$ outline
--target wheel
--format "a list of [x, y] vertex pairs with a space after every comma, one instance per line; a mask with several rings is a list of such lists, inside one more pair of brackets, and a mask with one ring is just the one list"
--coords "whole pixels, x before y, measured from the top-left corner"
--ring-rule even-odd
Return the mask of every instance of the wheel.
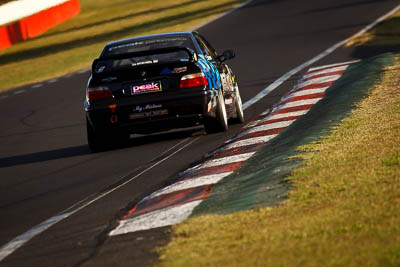
[[222, 91], [219, 91], [218, 97], [217, 104], [216, 118], [206, 118], [204, 122], [204, 126], [207, 133], [213, 133], [227, 131], [228, 129], [228, 122], [224, 99]]
[[241, 98], [238, 86], [236, 86], [236, 95], [235, 102], [236, 116], [237, 117], [233, 119], [234, 124], [235, 123], [243, 123], [244, 121], [244, 115]]
[[86, 117], [87, 137], [88, 145], [91, 152], [99, 152], [105, 149], [106, 149], [107, 145], [105, 134], [102, 134], [96, 131], [92, 125]]

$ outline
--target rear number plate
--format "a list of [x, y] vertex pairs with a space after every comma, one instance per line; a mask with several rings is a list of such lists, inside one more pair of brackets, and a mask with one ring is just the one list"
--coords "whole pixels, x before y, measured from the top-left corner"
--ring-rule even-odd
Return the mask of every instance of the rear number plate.
[[141, 119], [150, 117], [154, 117], [166, 115], [168, 114], [168, 110], [167, 109], [163, 109], [161, 110], [157, 110], [145, 112], [138, 113], [132, 114], [129, 115], [129, 119]]
[[131, 88], [131, 93], [133, 94], [137, 94], [153, 92], [157, 92], [162, 91], [161, 84], [161, 82], [159, 81], [153, 81], [155, 82], [151, 82], [145, 83], [132, 85]]

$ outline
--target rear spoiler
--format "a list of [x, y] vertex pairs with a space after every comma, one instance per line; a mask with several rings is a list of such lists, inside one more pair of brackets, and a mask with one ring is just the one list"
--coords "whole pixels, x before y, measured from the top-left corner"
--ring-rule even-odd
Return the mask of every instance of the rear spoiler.
[[187, 52], [191, 59], [192, 61], [193, 59], [193, 51], [190, 49], [186, 47], [170, 47], [166, 48], [163, 48], [150, 50], [140, 51], [123, 54], [112, 55], [106, 56], [100, 58], [101, 60], [116, 59], [121, 59], [133, 57], [138, 56], [143, 56], [157, 54], [164, 54], [172, 52], [180, 51], [184, 51]]

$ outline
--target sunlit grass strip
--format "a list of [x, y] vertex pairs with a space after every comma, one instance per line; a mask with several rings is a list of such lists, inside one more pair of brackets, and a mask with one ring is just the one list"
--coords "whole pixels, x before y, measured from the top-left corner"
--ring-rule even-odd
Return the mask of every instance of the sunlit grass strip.
[[397, 12], [382, 22], [376, 27], [369, 31], [361, 35], [355, 37], [349, 40], [346, 44], [346, 46], [359, 46], [363, 45], [370, 46], [398, 46], [400, 42], [400, 11]]
[[380, 85], [376, 85], [369, 97], [360, 103], [357, 108], [332, 131], [331, 135], [316, 143], [300, 147], [305, 166], [295, 170], [290, 178], [295, 189], [289, 193], [289, 199], [281, 206], [241, 212], [223, 216], [211, 215], [194, 218], [173, 228], [173, 240], [167, 247], [161, 250], [161, 266], [331, 266], [400, 266], [400, 63], [397, 57], [397, 65], [387, 69]]
[[15, 45], [7, 49], [0, 51], [0, 73], [5, 74], [0, 76], [0, 91], [22, 85], [62, 75], [85, 68], [89, 68], [93, 59], [97, 57], [107, 42], [125, 38], [148, 34], [176, 31], [183, 31], [190, 30], [243, 2], [242, 0], [221, 0], [217, 1], [207, 0], [187, 0], [183, 1], [177, 0], [138, 0], [134, 1], [126, 0], [109, 1], [105, 0], [86, 0], [81, 2], [82, 11], [78, 16], [48, 31], [44, 35]]

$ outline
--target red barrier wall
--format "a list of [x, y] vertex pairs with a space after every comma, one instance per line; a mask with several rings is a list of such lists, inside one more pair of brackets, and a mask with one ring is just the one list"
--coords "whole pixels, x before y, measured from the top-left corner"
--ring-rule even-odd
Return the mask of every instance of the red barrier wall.
[[69, 0], [69, 1], [45, 10], [6, 26], [0, 27], [0, 50], [8, 47], [14, 44], [23, 40], [37, 36], [44, 32], [50, 28], [67, 20], [79, 14], [80, 8], [79, 0]]
[[4, 26], [2, 27], [0, 27], [0, 50], [8, 47], [12, 45], [12, 43], [10, 39], [8, 31], [8, 27]]

